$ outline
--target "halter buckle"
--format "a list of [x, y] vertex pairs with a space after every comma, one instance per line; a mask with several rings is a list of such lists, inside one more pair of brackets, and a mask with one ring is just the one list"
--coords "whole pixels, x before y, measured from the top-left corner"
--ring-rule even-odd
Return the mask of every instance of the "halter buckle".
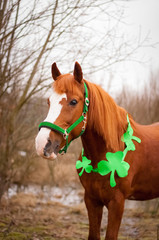
[[87, 117], [86, 113], [83, 112], [82, 115], [84, 117], [83, 122], [82, 131], [85, 130], [86, 124], [87, 120], [86, 122], [87, 118]]
[[68, 131], [65, 129], [65, 134], [64, 132], [63, 137], [66, 141], [68, 135], [70, 135], [66, 132]]
[[86, 126], [86, 122], [84, 122], [84, 125], [82, 127], [82, 131], [84, 131]]

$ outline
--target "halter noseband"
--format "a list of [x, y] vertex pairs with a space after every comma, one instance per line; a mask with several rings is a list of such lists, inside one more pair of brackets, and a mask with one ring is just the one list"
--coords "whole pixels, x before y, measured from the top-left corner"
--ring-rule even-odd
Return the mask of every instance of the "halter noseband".
[[71, 126], [66, 129], [64, 129], [55, 124], [49, 122], [45, 122], [45, 121], [40, 123], [39, 126], [39, 131], [42, 128], [47, 128], [53, 131], [55, 131], [63, 135], [63, 136], [66, 141], [66, 145], [58, 152], [61, 153], [66, 153], [68, 148], [70, 144], [73, 140], [71, 140], [68, 144], [68, 138], [70, 133], [76, 126], [82, 122], [83, 122], [84, 125], [83, 126], [80, 135], [77, 137], [76, 138], [80, 137], [84, 132], [85, 131], [86, 121], [87, 117], [86, 114], [88, 111], [89, 101], [88, 96], [88, 92], [87, 87], [85, 81], [84, 83], [85, 95], [84, 106], [82, 114], [79, 119], [74, 122]]

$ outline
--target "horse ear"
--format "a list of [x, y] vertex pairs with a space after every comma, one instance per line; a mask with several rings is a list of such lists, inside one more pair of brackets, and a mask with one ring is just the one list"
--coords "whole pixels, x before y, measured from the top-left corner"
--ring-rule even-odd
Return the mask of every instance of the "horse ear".
[[58, 68], [57, 67], [56, 63], [54, 62], [52, 65], [51, 72], [52, 70], [52, 76], [54, 80], [57, 80], [57, 77], [61, 75], [61, 74]]
[[73, 73], [75, 80], [79, 82], [80, 83], [81, 82], [83, 78], [83, 74], [82, 69], [79, 63], [77, 62], [75, 62], [74, 71]]

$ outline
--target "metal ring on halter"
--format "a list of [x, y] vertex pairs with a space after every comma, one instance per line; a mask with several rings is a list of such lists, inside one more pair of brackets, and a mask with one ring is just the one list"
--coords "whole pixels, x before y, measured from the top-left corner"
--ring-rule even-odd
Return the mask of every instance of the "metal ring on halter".
[[83, 122], [84, 121], [88, 118], [87, 117], [86, 112], [85, 114], [83, 111], [82, 115], [84, 118]]
[[89, 100], [86, 96], [85, 101], [86, 106], [89, 106]]
[[64, 155], [65, 153], [65, 151], [64, 150], [59, 154]]
[[64, 132], [63, 137], [66, 141], [66, 139], [69, 134], [68, 134], [66, 129], [65, 130], [65, 134]]

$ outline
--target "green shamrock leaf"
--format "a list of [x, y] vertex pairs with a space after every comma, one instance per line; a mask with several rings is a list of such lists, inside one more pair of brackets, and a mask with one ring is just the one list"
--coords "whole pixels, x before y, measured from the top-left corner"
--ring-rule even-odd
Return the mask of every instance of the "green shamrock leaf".
[[102, 176], [106, 175], [110, 172], [111, 172], [110, 179], [110, 186], [112, 187], [116, 186], [115, 177], [114, 178], [115, 171], [116, 171], [119, 177], [126, 177], [128, 175], [128, 171], [130, 166], [127, 162], [123, 161], [124, 155], [124, 153], [120, 151], [114, 153], [108, 152], [106, 155], [106, 157], [108, 161], [105, 161], [103, 160], [98, 163], [98, 173], [102, 175]]
[[138, 137], [134, 136], [133, 135], [133, 130], [130, 124], [129, 118], [127, 114], [128, 127], [126, 132], [125, 132], [121, 138], [122, 141], [125, 142], [126, 146], [127, 146], [127, 150], [129, 151], [132, 150], [130, 151], [135, 151], [135, 146], [132, 140], [134, 140], [138, 142], [139, 144], [141, 141]]
[[98, 165], [98, 173], [103, 176], [107, 175], [111, 170], [110, 167], [110, 163], [107, 161], [103, 160], [99, 162]]
[[93, 168], [92, 165], [88, 165], [91, 164], [91, 159], [90, 161], [87, 157], [83, 156], [83, 149], [82, 151], [82, 161], [79, 161], [79, 159], [76, 163], [76, 169], [78, 169], [82, 168], [81, 173], [80, 171], [79, 176], [83, 176], [82, 175], [84, 171], [84, 170], [88, 173], [90, 173], [91, 172]]

